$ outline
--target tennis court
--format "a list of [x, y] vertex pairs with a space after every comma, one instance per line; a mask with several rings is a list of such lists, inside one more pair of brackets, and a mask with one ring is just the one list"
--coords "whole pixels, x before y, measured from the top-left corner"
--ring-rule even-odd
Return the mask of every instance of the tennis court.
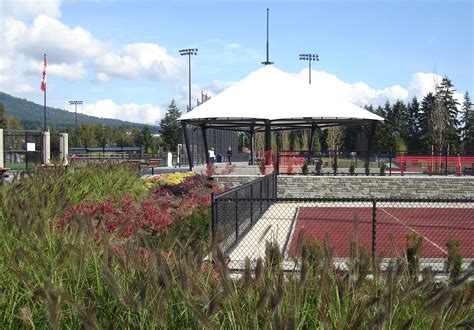
[[[451, 237], [459, 241], [460, 251], [463, 258], [474, 258], [474, 209], [470, 206], [457, 205], [450, 207], [403, 207], [378, 204], [376, 211], [375, 224], [376, 241], [376, 253], [389, 257], [404, 256], [407, 245], [407, 236], [419, 235], [423, 238], [421, 258], [445, 258], [447, 254], [446, 244]], [[303, 242], [311, 238], [321, 242], [327, 236], [330, 244], [334, 249], [335, 256], [344, 258], [349, 256], [349, 241], [353, 240], [370, 252], [372, 248], [373, 226], [373, 207], [298, 207], [288, 247], [288, 255], [292, 256], [297, 255], [298, 237], [302, 236]]]

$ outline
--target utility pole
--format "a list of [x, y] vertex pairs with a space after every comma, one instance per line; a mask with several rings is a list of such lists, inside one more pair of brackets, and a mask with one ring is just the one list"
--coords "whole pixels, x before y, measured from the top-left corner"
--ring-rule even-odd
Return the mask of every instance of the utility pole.
[[179, 50], [180, 55], [183, 56], [188, 56], [188, 66], [189, 76], [188, 80], [189, 86], [189, 92], [188, 90], [189, 96], [188, 94], [189, 99], [187, 111], [188, 112], [192, 110], [191, 99], [191, 55], [197, 55], [198, 49], [194, 48], [190, 48], [188, 49], [183, 49]]
[[308, 61], [309, 65], [309, 84], [311, 84], [311, 62], [314, 61], [319, 61], [319, 55], [317, 54], [312, 54], [309, 53], [305, 54], [300, 54], [299, 57], [300, 60]]
[[75, 105], [75, 143], [74, 145], [77, 149], [78, 145], [78, 119], [77, 114], [78, 116], [77, 109], [77, 105], [79, 105], [83, 104], [83, 101], [75, 100], [77, 101], [69, 101], [70, 106], [71, 105]]

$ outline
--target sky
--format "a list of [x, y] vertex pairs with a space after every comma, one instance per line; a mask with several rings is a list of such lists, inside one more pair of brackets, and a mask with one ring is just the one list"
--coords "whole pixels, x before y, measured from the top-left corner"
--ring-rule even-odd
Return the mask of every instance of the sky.
[[85, 104], [78, 108], [79, 113], [157, 125], [173, 99], [184, 113], [188, 100], [188, 57], [178, 55], [181, 48], [198, 48], [198, 55], [191, 57], [193, 107], [202, 90], [212, 96], [217, 94], [261, 67], [265, 57], [266, 33], [266, 8], [270, 8], [270, 59], [278, 69], [308, 80], [308, 63], [299, 60], [299, 53], [319, 54], [320, 62], [312, 62], [312, 88], [315, 93], [324, 93], [362, 106], [367, 104], [380, 105], [400, 99], [407, 103], [414, 95], [421, 99], [445, 76], [451, 79], [460, 102], [465, 91], [474, 92], [473, 20], [474, 10], [473, 1], [431, 0], [259, 1], [228, 1], [76, 0], [0, 0], [0, 91], [42, 104], [43, 96], [40, 86], [43, 67], [43, 54], [47, 52], [47, 105], [74, 111], [68, 100], [82, 100]]

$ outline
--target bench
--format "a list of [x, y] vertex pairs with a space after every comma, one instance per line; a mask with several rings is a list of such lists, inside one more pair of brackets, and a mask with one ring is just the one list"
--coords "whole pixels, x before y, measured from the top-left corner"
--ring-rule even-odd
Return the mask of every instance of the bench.
[[10, 169], [8, 168], [0, 168], [0, 183], [3, 183], [4, 178], [9, 176], [5, 175], [5, 173]]
[[125, 161], [125, 165], [126, 164], [133, 168], [136, 168], [138, 172], [140, 171], [141, 161], [140, 159], [128, 159]]
[[474, 167], [470, 167], [472, 168], [464, 168], [463, 173], [465, 175], [474, 175]]
[[154, 169], [155, 167], [159, 167], [161, 162], [161, 159], [148, 159], [147, 165], [145, 167], [146, 169], [150, 169], [150, 167], [152, 171], [152, 175], [154, 175]]

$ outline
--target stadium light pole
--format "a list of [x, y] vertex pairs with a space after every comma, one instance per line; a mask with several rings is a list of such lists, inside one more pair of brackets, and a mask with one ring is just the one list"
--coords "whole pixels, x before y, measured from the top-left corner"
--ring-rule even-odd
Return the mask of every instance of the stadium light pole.
[[313, 54], [307, 53], [309, 54], [300, 54], [299, 57], [300, 60], [308, 61], [309, 65], [309, 84], [311, 84], [311, 62], [314, 61], [319, 61], [319, 55], [317, 54]]
[[191, 55], [197, 55], [198, 49], [194, 48], [190, 48], [186, 49], [183, 49], [179, 50], [180, 55], [183, 56], [188, 56], [188, 66], [189, 77], [188, 79], [189, 87], [188, 94], [189, 100], [187, 112], [191, 111], [192, 108], [191, 103]]
[[75, 146], [77, 149], [78, 145], [78, 119], [77, 114], [78, 116], [77, 109], [77, 105], [79, 105], [83, 104], [83, 101], [76, 100], [74, 101], [69, 101], [70, 106], [71, 105], [75, 105]]

